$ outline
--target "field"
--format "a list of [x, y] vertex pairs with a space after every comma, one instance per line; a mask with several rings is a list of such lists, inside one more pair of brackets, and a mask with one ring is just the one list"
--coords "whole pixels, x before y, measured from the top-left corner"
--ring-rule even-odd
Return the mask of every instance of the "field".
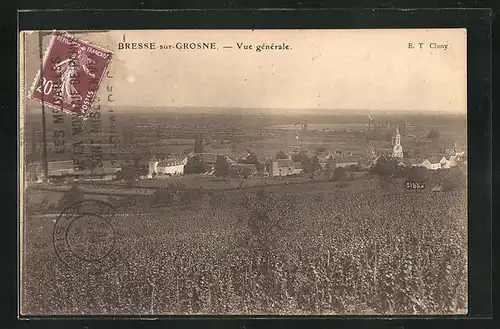
[[403, 189], [399, 182], [383, 189], [376, 180], [356, 180], [343, 187], [333, 183], [276, 186], [267, 188], [265, 197], [247, 190], [220, 192], [213, 196], [205, 195], [190, 205], [175, 204], [168, 208], [152, 208], [146, 204], [139, 203], [115, 217], [113, 222], [120, 238], [120, 248], [115, 251], [124, 255], [116, 266], [101, 274], [90, 274], [69, 269], [56, 257], [52, 240], [54, 215], [25, 217], [23, 308], [24, 314], [285, 314], [427, 314], [466, 313], [467, 304], [467, 207], [465, 190], [436, 193], [427, 190], [416, 192]]

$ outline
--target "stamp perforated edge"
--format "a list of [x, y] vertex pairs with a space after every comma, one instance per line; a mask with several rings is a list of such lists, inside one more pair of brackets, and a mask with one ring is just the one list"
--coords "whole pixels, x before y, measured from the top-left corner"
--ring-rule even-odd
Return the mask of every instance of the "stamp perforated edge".
[[[41, 70], [43, 70], [48, 60], [48, 56], [53, 46], [56, 35], [65, 36], [71, 39], [75, 39], [79, 42], [83, 44], [97, 49], [110, 55], [106, 60], [105, 65], [98, 84], [97, 90], [100, 90], [101, 83], [109, 66], [111, 60], [114, 54], [111, 50], [107, 49], [83, 39], [72, 35], [67, 31], [53, 30], [50, 34], [52, 38], [43, 56], [42, 63], [42, 69], [39, 69], [35, 77], [29, 92], [27, 98], [40, 104], [42, 104], [42, 101], [38, 99], [33, 97], [34, 92], [41, 75]], [[91, 105], [87, 111], [83, 114], [79, 114], [56, 106], [48, 102], [43, 102], [43, 105], [47, 106], [47, 107], [61, 111], [64, 113], [77, 117], [85, 121], [94, 105], [94, 101], [97, 93], [92, 96]], [[92, 29], [87, 32], [92, 33]], [[38, 31], [39, 33], [43, 33], [43, 31]]]

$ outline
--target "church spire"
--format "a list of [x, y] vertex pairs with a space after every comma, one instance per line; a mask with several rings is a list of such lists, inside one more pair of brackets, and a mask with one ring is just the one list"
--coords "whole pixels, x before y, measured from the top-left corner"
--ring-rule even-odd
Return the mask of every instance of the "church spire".
[[397, 157], [402, 158], [403, 156], [403, 152], [401, 144], [401, 138], [399, 130], [399, 129], [396, 125], [396, 131], [394, 140], [393, 157]]

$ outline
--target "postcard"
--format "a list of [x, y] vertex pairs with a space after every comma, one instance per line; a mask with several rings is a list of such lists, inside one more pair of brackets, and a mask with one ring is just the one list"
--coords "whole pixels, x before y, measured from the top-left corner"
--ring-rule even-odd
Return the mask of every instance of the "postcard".
[[22, 31], [19, 37], [20, 312], [23, 316], [136, 315], [149, 316], [192, 315], [428, 315], [467, 314], [468, 293], [466, 29], [417, 29], [347, 30], [123, 30], [101, 31]]

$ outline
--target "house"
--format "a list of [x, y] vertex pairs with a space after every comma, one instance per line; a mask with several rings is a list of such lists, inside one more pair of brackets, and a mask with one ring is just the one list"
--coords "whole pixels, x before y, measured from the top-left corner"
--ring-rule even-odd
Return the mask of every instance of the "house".
[[441, 165], [440, 160], [441, 160], [440, 158], [436, 156], [433, 156], [428, 159], [430, 162], [431, 163], [430, 170], [436, 170], [441, 169]]
[[47, 168], [48, 176], [51, 177], [58, 177], [67, 176], [75, 174], [75, 165], [73, 161], [71, 160], [65, 160], [63, 161], [56, 161], [48, 162], [47, 164]]
[[333, 170], [336, 166], [336, 161], [334, 157], [329, 154], [328, 156], [324, 157], [319, 157], [318, 155], [318, 160], [322, 168], [333, 168]]
[[164, 174], [177, 175], [182, 175], [184, 172], [184, 164], [182, 160], [174, 159], [165, 159], [163, 160], [158, 162], [157, 172], [160, 173]]
[[62, 161], [55, 161], [47, 163], [48, 178], [59, 179], [65, 179], [69, 178], [80, 179], [101, 179], [110, 180], [122, 169], [121, 165], [116, 161], [112, 160], [104, 161], [98, 166], [92, 168], [91, 166], [83, 168], [78, 168], [72, 160], [66, 160]]
[[154, 156], [150, 159], [149, 164], [148, 177], [152, 175], [153, 173], [157, 173], [158, 171], [158, 163], [159, 161]]
[[270, 166], [269, 173], [270, 171], [270, 176], [286, 176], [291, 175], [296, 173], [295, 170], [295, 163], [290, 159], [279, 159], [271, 161]]
[[110, 180], [114, 178], [118, 172], [122, 170], [121, 166], [118, 162], [114, 160], [109, 160], [111, 161], [103, 161], [101, 166], [99, 167], [93, 168], [91, 171], [91, 175], [93, 179], [97, 178], [106, 180]]
[[441, 165], [441, 168], [449, 169], [449, 168], [457, 166], [459, 161], [459, 157], [455, 155], [453, 155], [448, 157], [448, 160], [444, 155], [440, 161]]
[[415, 167], [424, 167], [428, 169], [429, 170], [431, 169], [431, 165], [432, 165], [429, 159], [427, 159], [423, 160], [423, 161], [413, 165]]
[[236, 163], [231, 165], [231, 170], [236, 176], [240, 177], [244, 177], [246, 178], [251, 177], [257, 173], [257, 168], [254, 164]]
[[436, 163], [431, 163], [430, 171], [431, 170], [436, 170], [441, 169], [441, 164], [438, 162], [434, 162]]
[[448, 161], [449, 167], [456, 167], [457, 165], [457, 156], [453, 155], [452, 157], [451, 155]]
[[303, 165], [301, 162], [294, 162], [294, 167], [293, 174], [299, 174], [303, 173], [304, 170]]
[[447, 157], [443, 156], [440, 161], [441, 167], [442, 168], [450, 168], [449, 164], [449, 160], [445, 158]]
[[363, 158], [358, 161], [358, 164], [361, 169], [366, 170], [370, 169], [371, 167], [375, 165], [378, 159], [379, 158]]
[[149, 167], [148, 176], [149, 178], [153, 177], [153, 174], [174, 175], [182, 175], [184, 172], [184, 167], [188, 160], [185, 158], [181, 160], [177, 159], [164, 159], [160, 161], [154, 157], [149, 161]]
[[429, 157], [431, 158], [427, 158], [421, 162], [413, 163], [412, 162], [412, 167], [424, 167], [428, 169], [429, 170], [437, 170], [442, 168], [442, 165], [441, 160], [443, 160], [438, 158], [438, 157]]
[[347, 168], [351, 166], [358, 166], [358, 159], [357, 159], [353, 157], [338, 157], [336, 158], [335, 159], [335, 163], [336, 167], [345, 168]]
[[[203, 159], [204, 163], [210, 166], [214, 166], [217, 161], [217, 157], [220, 155], [224, 156], [230, 165], [238, 163], [236, 160], [232, 159], [226, 155], [222, 154], [210, 153], [198, 153], [192, 156], [199, 156]], [[187, 164], [187, 157], [185, 160]]]

